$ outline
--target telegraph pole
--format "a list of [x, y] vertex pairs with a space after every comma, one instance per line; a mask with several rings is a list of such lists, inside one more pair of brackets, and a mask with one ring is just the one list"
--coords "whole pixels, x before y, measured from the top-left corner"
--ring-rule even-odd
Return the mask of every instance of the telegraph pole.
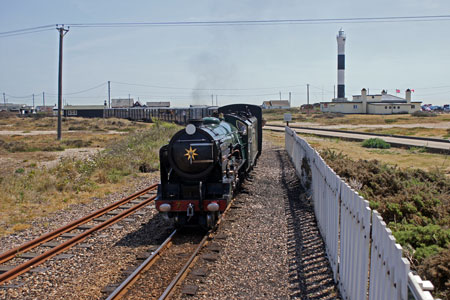
[[45, 94], [43, 91], [42, 95], [43, 105], [45, 110]]
[[309, 106], [309, 84], [307, 84], [307, 103]]
[[33, 108], [35, 107], [35, 103], [34, 94], [32, 94]]
[[214, 106], [214, 96], [215, 95], [211, 94], [212, 105], [210, 106]]
[[111, 108], [111, 104], [110, 93], [110, 81], [108, 81], [108, 107]]
[[59, 65], [58, 86], [58, 115], [57, 136], [57, 140], [61, 140], [62, 136], [61, 137], [62, 117], [62, 72], [63, 50], [63, 38], [68, 31], [69, 31], [69, 26], [67, 29], [62, 25], [56, 28], [59, 32]]
[[5, 93], [3, 93], [3, 97], [5, 109], [6, 109], [6, 102]]
[[307, 84], [307, 112], [308, 116], [310, 112], [309, 103], [309, 84]]

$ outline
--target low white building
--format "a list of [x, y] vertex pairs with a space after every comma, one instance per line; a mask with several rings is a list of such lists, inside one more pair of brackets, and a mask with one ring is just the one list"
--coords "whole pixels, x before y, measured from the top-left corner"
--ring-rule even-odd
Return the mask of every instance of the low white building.
[[411, 101], [411, 90], [407, 89], [405, 92], [405, 98], [400, 97], [388, 94], [383, 90], [381, 94], [367, 95], [367, 90], [362, 88], [361, 95], [353, 95], [353, 101], [335, 102], [321, 102], [320, 107], [322, 112], [329, 112], [349, 114], [409, 114], [421, 110], [421, 101]]
[[134, 99], [132, 98], [114, 98], [116, 99], [111, 99], [111, 108], [124, 108], [133, 107], [134, 103]]
[[264, 109], [289, 109], [290, 107], [290, 102], [287, 100], [271, 100], [267, 101], [264, 101], [261, 107]]

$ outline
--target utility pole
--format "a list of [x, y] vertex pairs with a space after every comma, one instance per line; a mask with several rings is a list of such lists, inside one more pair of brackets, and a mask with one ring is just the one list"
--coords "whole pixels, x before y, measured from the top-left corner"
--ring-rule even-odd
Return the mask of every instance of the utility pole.
[[212, 104], [213, 107], [214, 105], [214, 96], [215, 95], [211, 94]]
[[309, 106], [309, 84], [307, 84], [307, 103]]
[[34, 102], [35, 98], [34, 100], [34, 94], [32, 94], [33, 108], [35, 107], [35, 100]]
[[309, 103], [309, 84], [307, 84], [307, 112], [308, 116], [310, 112]]
[[289, 105], [291, 108], [291, 92], [289, 92]]
[[280, 98], [281, 101], [281, 91], [279, 92]]
[[131, 101], [130, 94], [128, 94], [129, 102], [129, 107], [133, 106], [131, 105]]
[[216, 106], [218, 106], [218, 96], [216, 94], [215, 98], [216, 96]]
[[62, 73], [63, 51], [63, 38], [68, 31], [69, 31], [69, 27], [66, 29], [63, 24], [62, 26], [56, 28], [59, 32], [59, 38], [60, 36], [59, 45], [59, 66], [58, 87], [58, 119], [57, 136], [57, 140], [61, 140], [62, 136], [61, 134], [62, 128], [62, 77]]
[[45, 108], [45, 94], [43, 91], [42, 95], [44, 110]]
[[6, 102], [5, 93], [3, 93], [3, 97], [5, 109], [6, 109]]
[[111, 108], [111, 104], [110, 93], [110, 81], [108, 81], [108, 107]]

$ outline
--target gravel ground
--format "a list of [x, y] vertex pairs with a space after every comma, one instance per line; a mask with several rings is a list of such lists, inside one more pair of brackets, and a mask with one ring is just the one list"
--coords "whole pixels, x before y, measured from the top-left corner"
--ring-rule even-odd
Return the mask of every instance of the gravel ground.
[[[171, 226], [158, 215], [151, 204], [140, 214], [131, 215], [128, 220], [122, 220], [114, 226], [102, 231], [98, 232], [84, 241], [82, 246], [77, 246], [64, 253], [70, 256], [60, 259], [54, 258], [38, 267], [39, 272], [26, 273], [8, 283], [12, 288], [0, 286], [0, 299], [99, 299], [103, 297], [102, 289], [111, 283], [120, 282], [124, 270], [135, 266], [140, 262], [136, 259], [144, 252], [149, 251], [164, 240]], [[69, 210], [65, 210], [33, 222], [33, 227], [28, 230], [2, 238], [0, 244], [3, 251], [23, 243], [60, 226], [83, 216], [99, 208], [103, 207], [151, 184], [148, 179], [135, 183], [127, 190], [110, 196], [104, 199], [98, 199], [91, 204], [71, 206]]]
[[[181, 289], [191, 286], [197, 286], [198, 290], [194, 297], [179, 293], [178, 298], [213, 299], [335, 299], [337, 295], [329, 265], [325, 254], [323, 242], [318, 230], [311, 205], [306, 200], [306, 195], [284, 150], [275, 148], [265, 142], [262, 156], [252, 174], [252, 179], [244, 184], [243, 192], [237, 196], [231, 210], [226, 216], [216, 235], [214, 242], [220, 250], [216, 261], [200, 259], [193, 268], [192, 272], [182, 284]], [[200, 257], [215, 252], [208, 248], [203, 250]], [[198, 276], [198, 270], [206, 270], [206, 276]]]
[[[175, 297], [197, 299], [333, 299], [338, 297], [324, 250], [324, 245], [317, 228], [312, 208], [306, 198], [307, 194], [302, 188], [285, 151], [264, 142], [263, 153], [250, 179], [246, 182], [228, 214], [218, 230], [212, 243], [203, 250], [191, 273], [181, 285], [180, 289], [193, 284], [197, 290], [194, 296], [178, 293]], [[19, 287], [8, 288], [0, 287], [0, 299], [100, 299], [107, 296], [100, 291], [108, 285], [121, 282], [124, 278], [124, 271], [136, 266], [141, 262], [137, 257], [156, 248], [172, 230], [172, 226], [157, 215], [153, 207], [146, 208], [143, 215], [134, 215], [131, 222], [122, 221], [112, 228], [99, 232], [85, 241], [86, 248], [76, 247], [66, 253], [73, 255], [64, 259], [54, 259], [40, 266], [40, 272], [24, 274], [10, 283]], [[31, 229], [0, 239], [0, 252], [4, 251], [80, 217], [149, 185], [150, 181], [140, 181], [128, 190], [86, 205], [75, 205], [70, 208], [34, 222]], [[129, 294], [130, 298], [144, 297], [140, 294]]]

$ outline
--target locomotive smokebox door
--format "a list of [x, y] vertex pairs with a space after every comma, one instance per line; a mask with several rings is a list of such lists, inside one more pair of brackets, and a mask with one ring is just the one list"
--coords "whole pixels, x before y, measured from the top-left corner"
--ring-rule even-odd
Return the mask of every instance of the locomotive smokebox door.
[[207, 142], [193, 142], [180, 140], [174, 143], [172, 149], [171, 153], [171, 158], [174, 163], [175, 171], [181, 175], [188, 175], [201, 174], [213, 167], [214, 163], [214, 144]]

